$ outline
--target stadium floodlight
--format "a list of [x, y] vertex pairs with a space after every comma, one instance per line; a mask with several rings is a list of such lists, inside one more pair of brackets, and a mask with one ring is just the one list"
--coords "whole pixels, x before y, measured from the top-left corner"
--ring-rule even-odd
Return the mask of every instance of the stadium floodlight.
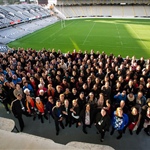
[[126, 5], [126, 3], [120, 3], [120, 5]]

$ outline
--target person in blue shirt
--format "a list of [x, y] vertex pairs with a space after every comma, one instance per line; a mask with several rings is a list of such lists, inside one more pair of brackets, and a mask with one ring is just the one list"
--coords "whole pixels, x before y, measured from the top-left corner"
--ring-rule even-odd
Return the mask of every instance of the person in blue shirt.
[[22, 83], [24, 84], [23, 88], [23, 92], [25, 89], [29, 89], [30, 91], [30, 95], [34, 97], [35, 93], [34, 95], [34, 90], [32, 86], [30, 86], [32, 85], [27, 82]]
[[118, 94], [114, 96], [115, 101], [116, 105], [118, 102], [119, 104], [121, 100], [122, 100], [126, 101], [127, 97], [125, 89], [124, 91], [123, 89], [122, 93], [118, 93]]
[[117, 139], [121, 139], [122, 137], [123, 130], [127, 125], [129, 121], [128, 116], [127, 114], [123, 113], [123, 111], [121, 107], [118, 107], [114, 113], [112, 119], [112, 130], [110, 134], [111, 135], [113, 135], [114, 131], [117, 130], [119, 134], [117, 137]]
[[12, 77], [12, 82], [16, 85], [18, 83], [20, 83], [20, 85], [22, 81], [21, 78], [18, 78], [17, 75], [14, 74]]

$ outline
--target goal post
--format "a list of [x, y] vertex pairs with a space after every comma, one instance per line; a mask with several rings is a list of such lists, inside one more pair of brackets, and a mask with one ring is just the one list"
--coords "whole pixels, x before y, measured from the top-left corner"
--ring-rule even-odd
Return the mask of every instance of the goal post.
[[61, 19], [61, 27], [62, 29], [65, 28], [66, 24], [65, 26], [65, 20], [63, 19]]

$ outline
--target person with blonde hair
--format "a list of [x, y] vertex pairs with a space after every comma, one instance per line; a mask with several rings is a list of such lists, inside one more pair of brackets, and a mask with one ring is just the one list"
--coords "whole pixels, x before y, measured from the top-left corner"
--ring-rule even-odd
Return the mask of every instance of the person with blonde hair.
[[73, 123], [76, 123], [76, 127], [78, 127], [79, 120], [80, 110], [79, 106], [76, 99], [75, 98], [72, 102], [72, 108], [70, 109], [71, 113], [71, 119]]
[[112, 130], [110, 134], [111, 135], [113, 135], [114, 131], [117, 130], [119, 134], [117, 137], [117, 139], [121, 139], [122, 137], [123, 129], [127, 126], [128, 122], [128, 120], [129, 120], [127, 115], [125, 113], [124, 114], [122, 109], [123, 108], [119, 107], [114, 112], [112, 119]]

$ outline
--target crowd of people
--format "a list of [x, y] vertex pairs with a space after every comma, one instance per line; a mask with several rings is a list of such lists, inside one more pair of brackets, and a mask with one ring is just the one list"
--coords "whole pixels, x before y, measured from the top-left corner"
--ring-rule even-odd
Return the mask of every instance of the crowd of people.
[[78, 128], [78, 126], [82, 125], [82, 131], [86, 134], [88, 134], [87, 127], [91, 128], [92, 124], [96, 127], [102, 143], [104, 140], [105, 133], [111, 129], [110, 135], [112, 135], [116, 129], [118, 133], [117, 139], [121, 139], [127, 128], [132, 136], [134, 130], [138, 136], [141, 131], [144, 128], [145, 133], [150, 137], [150, 59], [144, 60], [144, 58], [137, 59], [133, 56], [131, 59], [128, 55], [126, 58], [122, 58], [121, 55], [115, 56], [112, 54], [108, 55], [104, 52], [95, 52], [91, 49], [90, 53], [74, 50], [73, 52], [63, 53], [58, 49], [57, 53], [54, 49], [50, 50], [43, 49], [39, 51], [36, 51], [31, 48], [26, 49], [22, 48], [19, 48], [0, 55], [0, 101], [5, 107], [7, 113], [12, 112], [19, 122], [21, 132], [24, 128], [24, 122], [22, 118], [23, 114], [29, 117], [33, 117], [33, 121], [38, 117], [42, 123], [50, 118], [50, 117], [54, 119], [56, 130], [56, 135], [59, 135], [60, 125], [62, 129], [68, 126], [70, 127], [74, 125]]

